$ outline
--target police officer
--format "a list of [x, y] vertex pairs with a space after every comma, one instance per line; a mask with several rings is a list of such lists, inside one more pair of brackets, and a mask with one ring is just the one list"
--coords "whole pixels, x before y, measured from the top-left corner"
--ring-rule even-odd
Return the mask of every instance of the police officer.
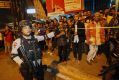
[[48, 38], [50, 38], [54, 37], [54, 32], [51, 32], [46, 35], [42, 36], [35, 35], [31, 35], [32, 31], [31, 25], [28, 21], [24, 20], [26, 21], [21, 21], [20, 25], [21, 29], [21, 34], [20, 38], [17, 39], [13, 42], [11, 54], [12, 59], [20, 66], [20, 71], [24, 79], [25, 80], [33, 80], [34, 77], [37, 80], [44, 80], [44, 73], [42, 65], [42, 57], [40, 49], [37, 45], [37, 41], [42, 41]]

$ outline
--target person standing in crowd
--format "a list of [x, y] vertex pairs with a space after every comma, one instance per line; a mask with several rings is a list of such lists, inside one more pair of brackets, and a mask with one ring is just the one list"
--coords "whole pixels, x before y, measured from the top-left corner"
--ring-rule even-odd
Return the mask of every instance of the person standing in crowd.
[[[30, 23], [28, 22], [30, 21], [28, 21], [24, 20], [26, 21], [21, 21], [20, 24], [20, 28], [21, 34], [20, 38], [19, 38], [14, 41], [12, 46], [11, 57], [20, 67], [20, 71], [24, 79], [25, 80], [33, 80], [33, 76], [34, 78], [35, 76], [36, 80], [44, 80], [44, 71], [43, 71], [44, 69], [42, 65], [42, 56], [40, 47], [38, 45], [38, 41], [42, 41], [46, 39], [54, 37], [54, 32], [49, 33], [45, 35], [39, 36], [38, 35], [31, 35], [32, 30], [31, 26], [32, 27]], [[35, 32], [35, 34], [39, 33], [37, 32]]]
[[86, 40], [87, 44], [89, 44], [89, 51], [87, 57], [87, 62], [88, 64], [92, 64], [91, 60], [92, 61], [94, 61], [94, 59], [98, 50], [98, 46], [104, 43], [105, 41], [105, 32], [104, 28], [100, 28], [103, 27], [104, 27], [100, 22], [100, 14], [101, 13], [97, 12], [94, 14], [94, 20], [91, 21], [87, 26], [88, 30], [87, 28], [86, 35], [87, 40], [86, 38], [87, 42]]
[[[79, 19], [79, 18], [78, 14], [75, 14], [74, 17], [74, 21], [75, 19], [74, 24], [74, 29], [75, 27], [74, 36], [74, 57], [77, 61], [79, 64], [81, 59], [82, 59], [82, 55], [84, 47], [85, 37], [85, 28], [84, 23], [82, 23]], [[83, 29], [78, 29], [81, 28]]]
[[59, 59], [59, 63], [62, 62], [66, 61], [66, 57], [67, 59], [66, 54], [66, 48], [67, 50], [66, 46], [66, 42], [67, 44], [66, 39], [66, 33], [65, 29], [63, 25], [63, 21], [59, 21], [59, 26], [57, 30], [57, 35], [56, 36], [57, 40], [58, 52]]
[[[42, 35], [40, 36], [45, 35], [46, 31], [44, 26], [43, 23], [39, 22], [37, 25], [38, 30], [39, 34], [37, 35]], [[45, 41], [40, 41], [38, 42], [40, 47], [42, 51], [44, 51], [46, 46], [46, 41], [44, 40]]]
[[63, 24], [65, 28], [66, 28], [68, 24], [67, 25], [67, 20], [66, 16], [63, 16]]
[[111, 48], [114, 46], [109, 44], [112, 43], [113, 43], [116, 37], [117, 34], [118, 36], [119, 30], [119, 29], [115, 28], [113, 28], [114, 27], [117, 27], [119, 24], [119, 18], [117, 13], [116, 12], [115, 8], [111, 8], [113, 9], [109, 9], [111, 10], [110, 13], [110, 14], [112, 17], [110, 20], [110, 21], [107, 26], [110, 27], [112, 27], [112, 28], [110, 28], [106, 30], [107, 35], [106, 33], [107, 41], [105, 42], [105, 46], [106, 48], [105, 49], [103, 48], [104, 49], [107, 60], [107, 64], [111, 65], [112, 64], [112, 60], [111, 55], [112, 57]]
[[5, 53], [10, 53], [11, 52], [12, 44], [12, 43], [14, 39], [14, 35], [9, 26], [6, 25], [5, 27], [4, 38], [4, 43], [5, 49]]
[[[115, 9], [111, 9], [110, 15], [111, 14], [112, 15], [112, 19], [110, 21], [108, 25], [110, 27], [115, 27], [119, 25], [119, 18], [117, 13]], [[114, 37], [115, 38], [116, 38], [116, 34], [117, 34], [119, 30], [114, 28], [115, 29], [110, 29], [109, 34], [109, 35]]]
[[[50, 50], [54, 53], [52, 54], [56, 54], [57, 41], [57, 38], [53, 37], [52, 40], [52, 50]], [[54, 25], [53, 31], [57, 29], [58, 27], [58, 21], [55, 17], [53, 21], [54, 22], [53, 27]]]
[[[52, 45], [53, 47], [52, 43], [53, 45], [52, 39], [55, 37], [52, 38], [48, 40], [47, 40], [48, 52], [47, 53], [51, 55], [53, 54], [52, 51]], [[50, 32], [54, 31], [54, 21], [52, 19], [49, 23], [48, 21], [48, 31]]]
[[73, 21], [69, 18], [67, 21], [68, 25], [67, 26], [67, 30], [66, 34], [67, 40], [67, 46], [66, 44], [67, 48], [67, 61], [69, 58], [69, 56], [72, 49], [72, 43], [74, 31], [73, 30]]

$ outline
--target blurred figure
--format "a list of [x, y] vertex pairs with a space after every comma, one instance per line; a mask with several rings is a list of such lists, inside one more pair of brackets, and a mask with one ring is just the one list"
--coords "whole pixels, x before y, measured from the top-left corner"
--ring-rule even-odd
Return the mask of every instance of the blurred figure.
[[3, 36], [1, 32], [0, 33], [0, 48], [4, 47], [3, 46]]
[[[73, 45], [74, 49], [74, 57], [77, 62], [80, 63], [81, 58], [82, 60], [82, 55], [84, 48], [85, 37], [85, 27], [84, 23], [82, 23], [79, 19], [79, 15], [77, 14], [74, 15], [74, 21], [75, 19], [74, 24], [74, 29], [75, 27], [74, 34], [74, 42], [73, 40], [74, 44], [74, 47]], [[84, 29], [77, 29], [79, 28], [84, 28]]]
[[4, 38], [4, 43], [5, 49], [5, 53], [10, 53], [11, 51], [11, 49], [12, 43], [14, 39], [14, 35], [9, 26], [6, 25], [5, 27]]
[[99, 46], [105, 42], [105, 32], [104, 28], [100, 28], [105, 26], [101, 24], [103, 23], [100, 22], [100, 13], [98, 12], [97, 11], [94, 15], [94, 20], [93, 20], [86, 26], [89, 28], [91, 28], [86, 31], [87, 42], [89, 45], [89, 51], [87, 57], [87, 62], [88, 64], [92, 64], [92, 62], [94, 62], [95, 57], [98, 50], [98, 46]]
[[66, 62], [67, 60], [66, 49], [67, 49], [66, 46], [66, 33], [65, 29], [63, 25], [63, 21], [60, 21], [59, 24], [59, 26], [57, 30], [57, 35], [56, 36], [57, 40], [58, 52], [59, 59], [59, 63], [62, 62], [66, 61], [64, 62]]

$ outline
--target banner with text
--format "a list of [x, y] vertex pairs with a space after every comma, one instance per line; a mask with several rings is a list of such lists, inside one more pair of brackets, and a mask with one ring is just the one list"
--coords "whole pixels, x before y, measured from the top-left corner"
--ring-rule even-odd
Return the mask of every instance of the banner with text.
[[65, 12], [66, 13], [73, 12], [77, 12], [81, 10], [83, 10], [83, 0], [64, 0]]
[[48, 16], [62, 15], [62, 14], [66, 13], [79, 12], [79, 11], [84, 9], [84, 0], [46, 0], [46, 5]]
[[10, 8], [10, 1], [0, 1], [0, 8]]

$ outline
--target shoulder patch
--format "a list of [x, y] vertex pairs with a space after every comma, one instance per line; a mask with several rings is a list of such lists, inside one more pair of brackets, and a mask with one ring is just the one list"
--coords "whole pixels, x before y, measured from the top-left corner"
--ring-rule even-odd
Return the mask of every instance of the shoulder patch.
[[19, 47], [20, 45], [20, 38], [16, 39], [13, 43], [13, 48]]
[[14, 42], [13, 46], [14, 46], [15, 49], [17, 45], [17, 42]]

